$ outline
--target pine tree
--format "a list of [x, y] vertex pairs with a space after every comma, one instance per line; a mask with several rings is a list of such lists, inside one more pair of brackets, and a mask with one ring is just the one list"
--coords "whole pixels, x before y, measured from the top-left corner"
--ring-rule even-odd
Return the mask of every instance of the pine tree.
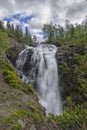
[[15, 35], [18, 40], [19, 40], [20, 36], [20, 25], [16, 25], [15, 31]]
[[71, 37], [74, 37], [74, 27], [72, 23], [71, 26], [70, 30], [71, 34]]
[[4, 29], [3, 23], [0, 19], [0, 29]]
[[25, 29], [25, 33], [24, 40], [26, 44], [32, 43], [32, 40], [31, 35], [27, 27]]
[[33, 37], [33, 42], [36, 43], [37, 43], [37, 38], [35, 34]]
[[11, 27], [10, 22], [7, 22], [7, 30], [10, 31], [11, 31]]
[[11, 27], [11, 31], [14, 36], [15, 33], [14, 24], [12, 24]]

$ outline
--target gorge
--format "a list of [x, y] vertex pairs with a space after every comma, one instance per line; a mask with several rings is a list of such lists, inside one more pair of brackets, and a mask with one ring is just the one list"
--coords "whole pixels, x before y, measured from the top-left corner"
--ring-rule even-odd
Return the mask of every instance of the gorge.
[[43, 44], [37, 44], [35, 47], [29, 46], [26, 47], [26, 49], [19, 53], [18, 59], [17, 59], [16, 63], [16, 67], [19, 72], [20, 74], [21, 72], [21, 77], [23, 82], [25, 82], [33, 84], [33, 86], [35, 86], [37, 93], [38, 91], [39, 100], [40, 104], [46, 109], [46, 114], [47, 116], [50, 112], [51, 113], [55, 115], [60, 115], [62, 112], [62, 106], [60, 94], [59, 88], [58, 69], [57, 63], [55, 55], [57, 50], [57, 47], [53, 45]]

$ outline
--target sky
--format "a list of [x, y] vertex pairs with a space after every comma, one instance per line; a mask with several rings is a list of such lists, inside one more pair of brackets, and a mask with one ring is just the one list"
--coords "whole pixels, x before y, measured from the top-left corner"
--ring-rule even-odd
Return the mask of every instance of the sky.
[[43, 25], [52, 22], [54, 24], [59, 24], [63, 26], [64, 26], [66, 18], [67, 19], [69, 19], [73, 24], [76, 23], [81, 23], [81, 22], [85, 17], [87, 14], [87, 4], [86, 0], [0, 0], [0, 19], [5, 21], [3, 22], [7, 23], [5, 22], [8, 21], [15, 24], [21, 24], [23, 28], [28, 27], [32, 35], [36, 34], [37, 37], [39, 41], [41, 41], [43, 40], [43, 36], [42, 29]]

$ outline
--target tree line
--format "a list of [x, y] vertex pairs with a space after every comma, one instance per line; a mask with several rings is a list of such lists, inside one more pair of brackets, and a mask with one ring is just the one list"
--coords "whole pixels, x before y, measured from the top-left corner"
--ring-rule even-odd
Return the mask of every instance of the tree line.
[[[67, 20], [65, 21], [65, 25], [64, 27], [60, 25], [56, 24], [53, 24], [52, 22], [48, 24], [44, 24], [42, 29], [43, 33], [46, 43], [61, 42], [61, 40], [64, 44], [64, 42], [77, 41], [77, 39], [80, 43], [80, 41], [84, 41], [87, 40], [87, 15], [84, 20], [83, 20], [81, 24], [71, 24], [69, 20]], [[25, 43], [23, 44], [37, 43], [37, 38], [34, 34], [33, 39], [32, 37], [28, 28], [29, 27], [25, 27], [25, 31], [24, 32], [21, 25], [18, 25], [14, 26], [14, 24], [12, 24], [9, 22], [6, 23], [6, 28], [4, 27], [4, 23], [1, 19], [0, 21], [0, 30], [6, 30], [9, 36], [14, 37], [20, 42]]]
[[32, 37], [28, 28], [29, 27], [25, 27], [24, 32], [21, 25], [18, 25], [14, 26], [13, 22], [12, 24], [9, 22], [6, 23], [6, 27], [4, 27], [4, 23], [1, 19], [0, 22], [0, 30], [4, 30], [7, 31], [8, 35], [11, 37], [13, 37], [17, 39], [18, 41], [26, 44], [30, 44], [36, 42], [37, 39], [35, 35], [34, 35], [32, 39]]
[[71, 24], [69, 20], [67, 20], [66, 19], [65, 24], [64, 28], [63, 26], [51, 23], [49, 24], [44, 24], [43, 29], [42, 28], [44, 35], [44, 39], [45, 37], [46, 41], [51, 43], [52, 42], [62, 41], [81, 40], [81, 39], [83, 40], [87, 40], [87, 15], [84, 20], [83, 20], [81, 24]]

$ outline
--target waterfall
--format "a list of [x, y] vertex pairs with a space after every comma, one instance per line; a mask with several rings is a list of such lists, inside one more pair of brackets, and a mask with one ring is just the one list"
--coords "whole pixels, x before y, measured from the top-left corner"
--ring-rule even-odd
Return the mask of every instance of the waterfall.
[[47, 114], [51, 113], [55, 115], [60, 115], [62, 112], [62, 105], [61, 100], [58, 83], [58, 68], [55, 56], [57, 49], [57, 47], [53, 45], [48, 45], [40, 44], [34, 47], [30, 46], [29, 46], [19, 54], [16, 64], [17, 69], [21, 72], [22, 77], [22, 81], [33, 84], [36, 88], [39, 96], [39, 101], [42, 106], [45, 107], [46, 111], [46, 115], [49, 115]]

